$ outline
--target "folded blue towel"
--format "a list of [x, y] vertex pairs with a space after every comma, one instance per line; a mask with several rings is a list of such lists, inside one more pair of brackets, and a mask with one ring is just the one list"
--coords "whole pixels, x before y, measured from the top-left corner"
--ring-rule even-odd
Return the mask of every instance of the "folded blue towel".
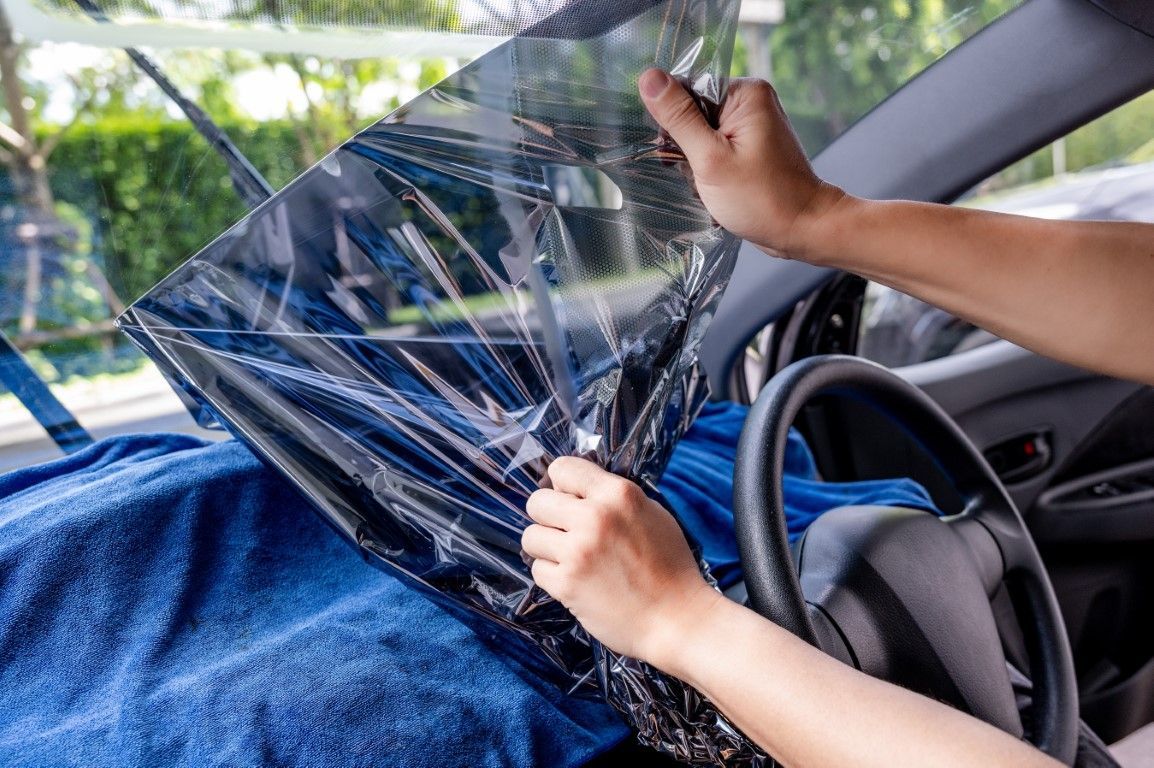
[[[659, 486], [678, 518], [701, 545], [703, 556], [721, 586], [726, 587], [741, 580], [740, 562], [734, 535], [732, 512], [734, 458], [748, 407], [734, 403], [712, 404], [706, 406], [685, 437], [677, 446]], [[813, 455], [798, 431], [790, 430], [784, 464], [783, 490], [790, 541], [795, 541], [818, 516], [832, 508], [850, 505], [870, 505], [909, 507], [936, 512], [932, 499], [921, 485], [908, 478], [836, 483], [820, 481]]]
[[[578, 766], [627, 737], [627, 730], [607, 706], [566, 696], [483, 643], [458, 620], [357, 557], [281, 478], [235, 441], [211, 444], [180, 434], [113, 437], [58, 461], [0, 476], [0, 764], [10, 766], [240, 765], [359, 766]], [[734, 447], [746, 410], [738, 406], [710, 406], [677, 449], [662, 487], [725, 582], [739, 576], [729, 508]], [[827, 508], [848, 503], [897, 503], [928, 508], [928, 496], [912, 482], [839, 485], [817, 483], [806, 446], [798, 439], [792, 443], [786, 494], [794, 530]]]

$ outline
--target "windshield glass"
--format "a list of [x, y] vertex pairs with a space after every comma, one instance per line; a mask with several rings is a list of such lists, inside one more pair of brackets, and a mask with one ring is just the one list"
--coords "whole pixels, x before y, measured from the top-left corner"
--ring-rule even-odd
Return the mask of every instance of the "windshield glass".
[[735, 74], [769, 79], [774, 85], [803, 145], [813, 156], [884, 99], [946, 53], [1019, 4], [1019, 0], [816, 0], [746, 0], [735, 55]]
[[[125, 0], [98, 3], [110, 22], [95, 23], [82, 3], [71, 0], [0, 0], [0, 60], [4, 85], [0, 140], [0, 327], [63, 404], [92, 435], [151, 430], [197, 431], [182, 404], [152, 366], [113, 327], [114, 316], [250, 210], [227, 163], [176, 103], [122, 48], [137, 45], [184, 96], [197, 104], [272, 189], [280, 189], [344, 140], [562, 3], [500, 4], [397, 0], [321, 3], [301, 1], [147, 3]], [[772, 77], [808, 150], [815, 153], [896, 88], [1014, 4], [1010, 2], [810, 2], [803, 0], [747, 0], [743, 7], [733, 72]], [[15, 396], [0, 383], [0, 471], [58, 456], [60, 451]]]

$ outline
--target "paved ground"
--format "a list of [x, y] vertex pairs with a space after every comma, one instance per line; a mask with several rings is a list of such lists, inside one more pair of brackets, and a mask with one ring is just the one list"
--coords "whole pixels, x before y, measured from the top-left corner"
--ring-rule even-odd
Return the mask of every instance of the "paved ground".
[[[203, 430], [197, 427], [180, 401], [160, 375], [151, 367], [139, 375], [82, 389], [69, 388], [58, 395], [86, 429], [97, 439], [115, 434], [166, 431], [198, 434], [210, 439], [222, 439], [226, 433]], [[0, 473], [57, 458], [62, 454], [39, 425], [22, 407], [14, 404], [0, 411]]]

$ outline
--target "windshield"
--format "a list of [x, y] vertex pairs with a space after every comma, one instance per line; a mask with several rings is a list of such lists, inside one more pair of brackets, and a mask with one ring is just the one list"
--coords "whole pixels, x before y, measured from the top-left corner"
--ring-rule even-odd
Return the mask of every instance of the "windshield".
[[735, 74], [767, 78], [773, 83], [801, 141], [813, 156], [880, 102], [949, 51], [1019, 4], [1019, 0], [876, 0], [847, 2], [843, 0], [747, 0], [743, 6], [744, 19], [735, 54]]
[[[113, 327], [114, 316], [250, 210], [228, 163], [173, 99], [122, 49], [137, 46], [187, 99], [196, 103], [272, 189], [280, 189], [344, 140], [554, 8], [549, 3], [357, 2], [335, 4], [300, 1], [146, 3], [126, 0], [98, 3], [110, 22], [97, 24], [83, 5], [72, 0], [0, 0], [0, 54], [4, 87], [0, 139], [0, 328], [88, 433], [198, 429], [162, 377]], [[735, 51], [734, 73], [771, 76], [807, 148], [814, 153], [911, 77], [1014, 4], [1010, 2], [829, 2], [746, 0]], [[16, 397], [0, 383], [0, 470], [53, 458], [61, 452]]]

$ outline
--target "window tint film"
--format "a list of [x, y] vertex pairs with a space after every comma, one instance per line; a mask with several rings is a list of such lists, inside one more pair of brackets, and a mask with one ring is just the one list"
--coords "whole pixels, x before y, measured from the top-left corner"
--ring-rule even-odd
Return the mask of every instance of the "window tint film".
[[[149, 429], [197, 431], [158, 373], [111, 325], [117, 313], [250, 210], [216, 144], [202, 135], [170, 96], [125, 53], [124, 47], [141, 49], [176, 88], [210, 119], [275, 191], [352, 135], [476, 57], [564, 6], [563, 0], [508, 3], [284, 0], [251, 2], [110, 0], [0, 0], [0, 47], [6, 67], [0, 120], [11, 129], [0, 135], [0, 327], [81, 425], [95, 436]], [[745, 0], [742, 6], [733, 71], [772, 77], [809, 150], [817, 151], [890, 92], [1014, 4], [1010, 2]], [[0, 470], [54, 458], [61, 451], [9, 390], [0, 383]], [[570, 205], [613, 203], [616, 192], [599, 177], [558, 164], [546, 181]]]
[[648, 117], [637, 91], [638, 75], [657, 62], [690, 88], [707, 114], [717, 115], [726, 90], [737, 3], [692, 0], [642, 0], [632, 3], [576, 2], [479, 58], [348, 140], [173, 272], [126, 310], [119, 323], [194, 405], [202, 423], [221, 422], [293, 482], [331, 523], [374, 560], [415, 583], [453, 610], [468, 608], [502, 631], [509, 651], [574, 693], [606, 697], [649, 742], [688, 760], [765, 760], [699, 693], [639, 662], [617, 656], [589, 638], [566, 609], [535, 586], [520, 544], [528, 496], [546, 482], [545, 469], [557, 456], [581, 455], [654, 491], [670, 452], [708, 393], [696, 362], [697, 348], [735, 261], [738, 241], [715, 224], [687, 183], [683, 158]]

